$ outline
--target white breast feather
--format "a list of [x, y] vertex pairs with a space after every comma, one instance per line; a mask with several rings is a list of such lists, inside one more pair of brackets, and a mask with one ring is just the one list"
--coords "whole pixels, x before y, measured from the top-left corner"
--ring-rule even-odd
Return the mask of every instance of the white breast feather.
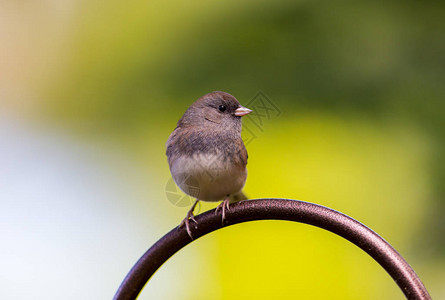
[[171, 167], [171, 172], [176, 183], [181, 189], [185, 193], [200, 200], [209, 201], [218, 201], [222, 200], [228, 195], [239, 192], [243, 187], [245, 183], [247, 175], [246, 169], [242, 170], [232, 162], [228, 160], [224, 161], [221, 154], [196, 154], [191, 157], [179, 157]]

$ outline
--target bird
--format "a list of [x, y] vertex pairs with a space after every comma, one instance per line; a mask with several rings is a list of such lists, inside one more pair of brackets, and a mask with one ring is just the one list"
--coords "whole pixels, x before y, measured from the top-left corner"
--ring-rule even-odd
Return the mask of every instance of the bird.
[[197, 223], [194, 217], [194, 210], [199, 201], [217, 202], [222, 201], [216, 208], [216, 213], [222, 209], [222, 221], [224, 225], [226, 213], [230, 203], [248, 199], [242, 191], [247, 178], [247, 164], [248, 154], [241, 136], [242, 123], [241, 118], [249, 114], [252, 110], [242, 106], [236, 98], [228, 93], [220, 91], [214, 91], [203, 96], [196, 100], [185, 112], [170, 135], [166, 144], [166, 153], [171, 174], [176, 185], [186, 194], [196, 199], [192, 206], [178, 228], [185, 226], [189, 236], [193, 239], [191, 230], [190, 221]]

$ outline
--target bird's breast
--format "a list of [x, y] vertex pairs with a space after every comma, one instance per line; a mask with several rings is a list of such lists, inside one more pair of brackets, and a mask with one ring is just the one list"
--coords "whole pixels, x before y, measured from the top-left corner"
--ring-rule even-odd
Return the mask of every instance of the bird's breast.
[[170, 166], [173, 178], [182, 191], [191, 196], [206, 201], [219, 201], [223, 199], [228, 195], [239, 192], [243, 187], [245, 183], [247, 175], [247, 171], [245, 165], [237, 163], [230, 159], [226, 159], [222, 153], [217, 152], [215, 153], [196, 153], [192, 155], [183, 155], [176, 157]]

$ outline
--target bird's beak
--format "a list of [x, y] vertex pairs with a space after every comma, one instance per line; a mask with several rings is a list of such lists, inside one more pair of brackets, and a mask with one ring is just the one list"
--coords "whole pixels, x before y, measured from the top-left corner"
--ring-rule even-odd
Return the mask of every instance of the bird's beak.
[[249, 109], [240, 105], [235, 111], [234, 115], [240, 117], [244, 116], [252, 112], [253, 111]]

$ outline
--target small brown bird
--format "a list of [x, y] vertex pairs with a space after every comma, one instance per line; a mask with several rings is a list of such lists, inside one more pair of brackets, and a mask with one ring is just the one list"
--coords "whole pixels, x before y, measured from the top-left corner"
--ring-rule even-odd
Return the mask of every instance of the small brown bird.
[[222, 217], [224, 222], [226, 212], [229, 208], [229, 203], [247, 199], [241, 191], [247, 178], [247, 171], [246, 167], [248, 155], [241, 136], [241, 117], [253, 111], [242, 106], [234, 96], [224, 92], [218, 91], [204, 95], [190, 106], [178, 122], [177, 126], [170, 136], [166, 144], [168, 161], [171, 173], [175, 182], [183, 192], [195, 198], [195, 202], [180, 225], [185, 225], [188, 233], [191, 238], [190, 219], [196, 223], [193, 212], [199, 200], [208, 201], [223, 201], [216, 210], [222, 209]]

